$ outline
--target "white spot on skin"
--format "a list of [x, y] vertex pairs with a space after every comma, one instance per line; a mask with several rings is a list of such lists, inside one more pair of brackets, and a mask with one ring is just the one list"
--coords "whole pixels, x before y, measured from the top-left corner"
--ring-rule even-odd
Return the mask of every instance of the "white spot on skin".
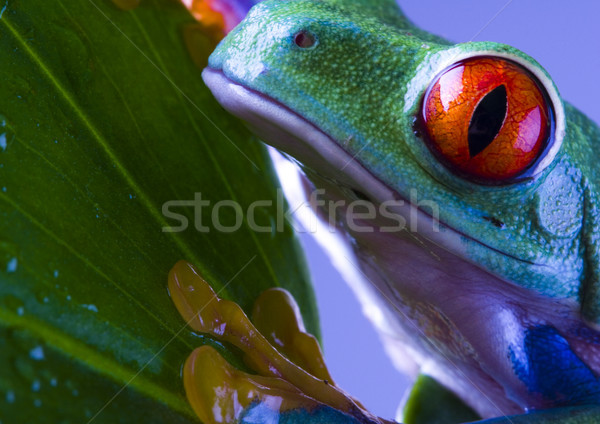
[[12, 391], [8, 391], [6, 394], [5, 398], [7, 403], [11, 404], [15, 402], [15, 393]]
[[82, 304], [81, 306], [93, 312], [98, 312], [98, 308], [93, 304]]
[[44, 351], [42, 347], [38, 345], [38, 347], [33, 348], [29, 353], [30, 358], [37, 361], [43, 360], [45, 357]]
[[12, 258], [8, 263], [6, 269], [6, 270], [8, 273], [12, 273], [16, 271], [18, 266], [18, 262], [17, 258]]

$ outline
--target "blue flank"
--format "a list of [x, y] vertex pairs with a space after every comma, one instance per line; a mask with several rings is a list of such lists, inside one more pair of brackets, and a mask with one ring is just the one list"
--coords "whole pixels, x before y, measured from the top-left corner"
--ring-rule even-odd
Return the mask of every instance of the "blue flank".
[[600, 383], [598, 379], [582, 360], [572, 351], [567, 340], [562, 337], [553, 326], [544, 325], [526, 329], [522, 346], [511, 347], [509, 353], [514, 372], [532, 393], [538, 393], [546, 400], [552, 402], [554, 406], [596, 404], [600, 403]]

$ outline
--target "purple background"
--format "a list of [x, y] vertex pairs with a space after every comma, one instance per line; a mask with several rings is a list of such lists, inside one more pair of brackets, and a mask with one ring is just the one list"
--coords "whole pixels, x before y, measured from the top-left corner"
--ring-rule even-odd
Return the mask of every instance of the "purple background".
[[[507, 4], [507, 0], [459, 1], [421, 0], [417, 1], [399, 1], [409, 19], [422, 28], [457, 42], [468, 42], [477, 34], [473, 41], [489, 40], [513, 45], [534, 57], [550, 73], [564, 98], [579, 108], [596, 122], [600, 124], [600, 84], [600, 26], [596, 23], [600, 12], [600, 3], [592, 0], [567, 3], [555, 0], [514, 0], [483, 31], [482, 28]], [[300, 237], [305, 249], [316, 289], [321, 319], [326, 359], [335, 380], [340, 386], [359, 399], [375, 413], [392, 419], [409, 381], [394, 369], [382, 349], [378, 337], [361, 313], [357, 302], [319, 247], [306, 233]]]

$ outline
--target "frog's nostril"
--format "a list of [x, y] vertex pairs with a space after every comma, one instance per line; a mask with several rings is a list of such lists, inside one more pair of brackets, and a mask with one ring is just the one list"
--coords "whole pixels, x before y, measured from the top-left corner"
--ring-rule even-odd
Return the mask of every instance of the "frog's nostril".
[[312, 33], [306, 30], [301, 30], [294, 35], [294, 42], [298, 47], [303, 48], [310, 48], [316, 46], [317, 42], [316, 36]]

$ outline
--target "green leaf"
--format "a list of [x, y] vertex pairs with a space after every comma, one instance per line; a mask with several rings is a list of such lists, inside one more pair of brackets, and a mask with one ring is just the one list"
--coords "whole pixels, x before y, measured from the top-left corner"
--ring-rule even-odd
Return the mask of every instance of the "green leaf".
[[462, 423], [473, 422], [481, 418], [455, 394], [428, 375], [420, 374], [411, 389], [410, 395], [404, 407], [403, 414], [403, 422], [406, 424], [458, 424]]
[[[182, 32], [194, 20], [176, 0], [145, 0], [134, 11], [121, 11], [108, 0], [2, 0], [0, 24], [1, 80], [0, 87], [0, 421], [4, 423], [86, 423], [164, 423], [198, 422], [183, 394], [180, 369], [187, 355], [197, 346], [211, 342], [234, 364], [241, 365], [237, 352], [210, 339], [190, 332], [172, 304], [166, 288], [168, 270], [181, 258], [194, 263], [224, 297], [238, 301], [247, 311], [261, 290], [278, 284], [289, 289], [299, 301], [309, 330], [317, 332], [316, 311], [299, 247], [290, 226], [276, 232], [277, 207], [257, 207], [255, 221], [264, 228], [262, 232], [252, 231], [246, 218], [236, 232], [217, 232], [211, 215], [216, 209], [222, 225], [234, 226], [237, 214], [226, 204], [214, 209], [215, 203], [223, 199], [236, 201], [245, 213], [253, 200], [276, 200], [276, 180], [265, 149], [213, 101], [185, 47]], [[188, 218], [188, 229], [182, 232], [164, 232], [162, 228], [181, 224], [162, 213], [164, 203], [175, 200], [194, 200], [196, 193], [212, 203], [210, 207], [170, 206], [170, 210]], [[194, 224], [209, 227], [209, 232], [198, 231]]]

